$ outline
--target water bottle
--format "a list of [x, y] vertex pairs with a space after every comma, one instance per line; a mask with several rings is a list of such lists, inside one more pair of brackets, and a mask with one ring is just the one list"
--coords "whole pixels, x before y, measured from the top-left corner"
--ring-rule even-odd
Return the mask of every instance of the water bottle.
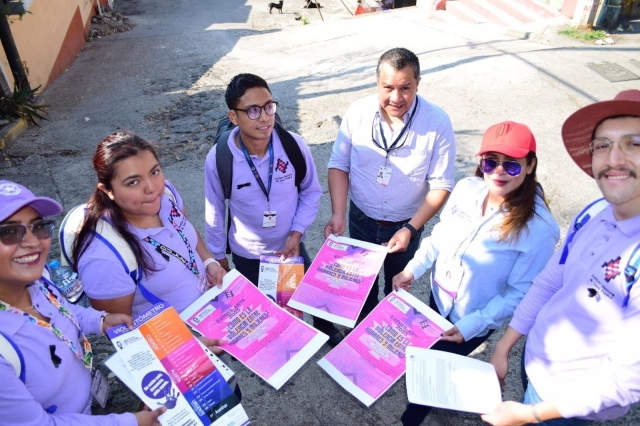
[[[70, 267], [66, 266], [61, 266], [59, 260], [53, 260], [48, 263], [51, 270], [51, 280], [56, 286], [60, 292], [70, 303], [77, 304], [81, 299], [85, 299], [81, 280], [78, 278], [78, 274]], [[85, 302], [79, 304], [86, 306]]]

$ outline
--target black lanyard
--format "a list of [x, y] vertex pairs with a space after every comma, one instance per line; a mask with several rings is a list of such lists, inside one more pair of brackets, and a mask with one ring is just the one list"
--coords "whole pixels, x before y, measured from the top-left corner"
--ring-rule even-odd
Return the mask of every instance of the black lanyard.
[[253, 173], [256, 180], [262, 191], [265, 195], [267, 199], [267, 209], [270, 210], [270, 203], [269, 196], [271, 188], [274, 165], [274, 153], [272, 141], [273, 136], [271, 136], [269, 143], [269, 162], [268, 185], [266, 188], [247, 150], [241, 139], [240, 133], [238, 133], [239, 143], [244, 155], [247, 162], [250, 168]]
[[[387, 145], [387, 141], [383, 131], [382, 125], [382, 121], [379, 117], [381, 112], [377, 111], [372, 124], [372, 140], [375, 145], [379, 148], [385, 150], [387, 157], [389, 153], [404, 146], [407, 138], [405, 138], [401, 145], [397, 146], [398, 143], [409, 129], [412, 123], [418, 104], [418, 98], [416, 95], [414, 107], [407, 123], [403, 128], [400, 133], [397, 137], [393, 142], [390, 147]], [[379, 132], [384, 146], [381, 146], [377, 141], [374, 136], [374, 132], [376, 117], [378, 117], [379, 121]]]
[[168, 219], [174, 228], [180, 235], [188, 251], [189, 257], [189, 261], [179, 253], [167, 246], [157, 241], [148, 235], [144, 240], [154, 246], [157, 252], [162, 255], [165, 260], [169, 261], [168, 254], [178, 259], [195, 275], [199, 275], [194, 253], [186, 236], [180, 226], [176, 223], [174, 218], [180, 217], [180, 213], [178, 207], [171, 200], [171, 207], [169, 217]]

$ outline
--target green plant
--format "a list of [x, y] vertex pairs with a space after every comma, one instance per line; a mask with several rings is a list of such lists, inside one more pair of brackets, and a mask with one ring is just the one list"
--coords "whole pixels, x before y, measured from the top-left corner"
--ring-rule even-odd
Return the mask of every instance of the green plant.
[[27, 90], [23, 88], [15, 81], [13, 93], [9, 95], [0, 96], [0, 116], [10, 120], [17, 118], [21, 118], [31, 125], [39, 125], [39, 121], [49, 119], [43, 114], [46, 114], [47, 105], [41, 103], [37, 103], [35, 99], [35, 93], [39, 90], [40, 86], [34, 89]]
[[607, 37], [607, 33], [602, 30], [595, 30], [592, 28], [587, 28], [583, 29], [570, 27], [559, 30], [559, 34], [567, 36], [571, 38], [583, 40], [598, 40]]

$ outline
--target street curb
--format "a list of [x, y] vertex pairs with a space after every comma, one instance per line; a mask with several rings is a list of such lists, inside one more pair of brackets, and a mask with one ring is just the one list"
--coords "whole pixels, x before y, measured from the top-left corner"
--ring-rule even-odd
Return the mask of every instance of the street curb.
[[14, 120], [4, 127], [0, 132], [0, 150], [4, 150], [7, 146], [15, 141], [29, 126], [24, 119], [19, 118]]

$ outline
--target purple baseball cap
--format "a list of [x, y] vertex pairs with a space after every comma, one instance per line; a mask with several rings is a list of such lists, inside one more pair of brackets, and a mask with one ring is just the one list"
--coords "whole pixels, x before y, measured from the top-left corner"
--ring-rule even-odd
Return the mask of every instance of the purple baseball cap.
[[62, 206], [55, 200], [45, 197], [37, 197], [25, 187], [19, 184], [10, 181], [0, 180], [0, 222], [3, 222], [19, 210], [25, 207], [33, 207], [42, 217], [55, 216], [62, 212]]

